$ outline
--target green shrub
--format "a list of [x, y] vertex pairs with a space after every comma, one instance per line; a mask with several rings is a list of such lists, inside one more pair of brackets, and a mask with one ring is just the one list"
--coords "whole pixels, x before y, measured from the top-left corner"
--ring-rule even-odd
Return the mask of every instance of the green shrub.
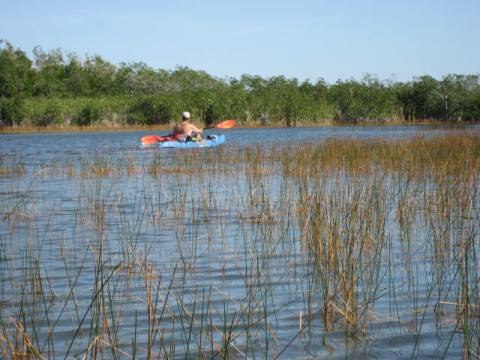
[[52, 125], [58, 122], [63, 122], [63, 116], [60, 104], [54, 100], [48, 102], [42, 113], [37, 117], [32, 120], [32, 124], [36, 126], [45, 126]]
[[207, 107], [204, 113], [204, 122], [207, 127], [209, 126], [213, 126], [214, 123], [218, 121], [221, 115], [220, 112], [219, 107], [211, 103]]
[[92, 102], [82, 108], [78, 114], [74, 117], [73, 122], [74, 125], [83, 126], [88, 126], [100, 120], [103, 114], [101, 106], [98, 103]]
[[17, 98], [0, 98], [0, 121], [3, 125], [11, 126], [15, 123], [19, 123], [23, 120], [25, 111], [24, 103], [23, 99]]
[[127, 115], [127, 122], [130, 124], [142, 124], [146, 125], [161, 124], [167, 124], [172, 118], [172, 113], [171, 108], [164, 99], [153, 97], [142, 97], [135, 102], [128, 110]]

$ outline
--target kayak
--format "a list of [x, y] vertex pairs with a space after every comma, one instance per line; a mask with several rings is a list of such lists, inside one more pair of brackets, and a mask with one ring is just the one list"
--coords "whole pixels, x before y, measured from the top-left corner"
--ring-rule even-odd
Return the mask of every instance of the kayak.
[[[176, 134], [171, 134], [166, 136], [156, 135], [146, 135], [141, 138], [141, 142], [142, 146], [152, 145], [156, 146], [158, 142], [173, 141], [178, 140], [178, 136], [183, 137], [185, 136], [180, 134], [174, 135]], [[204, 130], [213, 128], [228, 129], [234, 127], [236, 124], [236, 120], [230, 119], [221, 122], [213, 126], [205, 127]], [[216, 144], [210, 146], [216, 146]], [[173, 146], [176, 147], [178, 146]], [[204, 147], [206, 146], [201, 146]]]
[[159, 142], [155, 145], [160, 148], [197, 148], [214, 147], [223, 144], [225, 141], [225, 135], [208, 135], [208, 137], [199, 141], [178, 141], [174, 140], [168, 141]]

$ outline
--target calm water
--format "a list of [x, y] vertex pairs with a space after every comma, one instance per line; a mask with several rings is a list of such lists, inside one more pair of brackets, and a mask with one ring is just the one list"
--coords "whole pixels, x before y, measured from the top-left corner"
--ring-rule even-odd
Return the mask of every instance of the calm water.
[[[0, 155], [5, 156], [20, 156], [27, 159], [28, 163], [34, 164], [48, 161], [53, 157], [63, 156], [67, 158], [88, 154], [102, 153], [107, 154], [115, 154], [130, 153], [138, 149], [139, 140], [141, 136], [152, 134], [152, 132], [103, 132], [99, 133], [33, 134], [11, 135], [0, 135]], [[281, 144], [289, 142], [318, 141], [328, 138], [352, 138], [359, 139], [378, 138], [389, 139], [406, 138], [416, 136], [425, 136], [440, 135], [453, 132], [471, 132], [480, 129], [479, 124], [461, 127], [443, 126], [411, 126], [337, 127], [315, 128], [273, 129], [250, 129], [208, 130], [209, 133], [223, 132], [227, 137], [227, 147], [236, 148], [253, 145], [262, 145]], [[145, 157], [143, 151], [140, 157]]]
[[[96, 320], [103, 317], [104, 334], [116, 333], [118, 356], [124, 358], [132, 353], [132, 339], [136, 338], [137, 356], [144, 359], [148, 345], [148, 298], [152, 294], [155, 305], [155, 350], [162, 358], [170, 354], [180, 358], [198, 356], [198, 346], [209, 356], [207, 349], [221, 347], [225, 329], [233, 329], [238, 357], [327, 358], [367, 357], [388, 358], [424, 357], [437, 358], [443, 355], [454, 358], [463, 355], [462, 338], [455, 331], [451, 313], [440, 320], [429, 312], [424, 318], [421, 309], [430, 305], [429, 274], [433, 265], [424, 254], [429, 246], [423, 242], [413, 243], [407, 251], [393, 240], [391, 251], [418, 256], [419, 261], [409, 265], [399, 257], [390, 270], [382, 267], [381, 274], [389, 281], [380, 282], [379, 299], [371, 313], [367, 333], [346, 338], [340, 325], [327, 333], [322, 325], [320, 304], [316, 299], [320, 290], [310, 255], [299, 240], [298, 224], [291, 224], [288, 216], [272, 221], [261, 221], [268, 212], [282, 213], [296, 195], [281, 193], [285, 185], [276, 172], [260, 178], [218, 171], [213, 164], [179, 164], [179, 151], [139, 148], [139, 138], [151, 132], [105, 132], [100, 133], [0, 135], [0, 160], [4, 167], [22, 163], [26, 172], [21, 176], [0, 176], [0, 230], [1, 324], [10, 331], [15, 328], [13, 319], [22, 319], [26, 328], [34, 322], [30, 336], [36, 347], [53, 358], [82, 357], [92, 340], [91, 332]], [[464, 127], [420, 126], [306, 128], [296, 129], [232, 129], [225, 132], [227, 139], [224, 151], [235, 155], [250, 146], [278, 146], [330, 138], [393, 139], [478, 131], [480, 127], [473, 125]], [[106, 176], [81, 176], [82, 167], [96, 160], [123, 168]], [[155, 158], [161, 160], [164, 173], [153, 175], [145, 171]], [[196, 178], [195, 166], [212, 167], [211, 172]], [[106, 257], [99, 261], [105, 266], [100, 280], [96, 278], [99, 253]], [[428, 229], [418, 227], [415, 237], [424, 239]], [[396, 238], [399, 230], [387, 225], [387, 232]], [[397, 294], [393, 297], [388, 282], [395, 282]], [[98, 303], [99, 287], [105, 303]], [[128, 163], [133, 167], [130, 173], [124, 172]], [[205, 157], [212, 149], [201, 149]], [[53, 329], [50, 341], [47, 329]], [[104, 345], [112, 340], [105, 336]], [[456, 300], [446, 295], [445, 301]]]

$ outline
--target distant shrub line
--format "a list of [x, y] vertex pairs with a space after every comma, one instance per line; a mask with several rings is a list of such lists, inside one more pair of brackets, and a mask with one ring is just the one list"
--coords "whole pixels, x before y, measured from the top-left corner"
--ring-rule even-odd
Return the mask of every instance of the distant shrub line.
[[177, 119], [180, 111], [189, 110], [197, 121], [208, 123], [220, 119], [235, 118], [241, 123], [259, 124], [264, 125], [278, 123], [293, 127], [299, 122], [320, 122], [326, 119], [349, 122], [438, 120], [443, 121], [472, 121], [480, 119], [480, 75], [448, 74], [439, 81], [427, 75], [405, 82], [382, 81], [371, 75], [366, 75], [360, 80], [340, 80], [333, 84], [328, 84], [322, 79], [312, 82], [286, 78], [282, 76], [263, 78], [259, 76], [243, 75], [239, 78], [220, 79], [212, 76], [203, 71], [196, 71], [183, 66], [171, 71], [154, 69], [143, 63], [134, 63], [114, 65], [97, 56], [81, 59], [74, 54], [57, 49], [46, 52], [38, 47], [34, 49], [34, 60], [30, 59], [24, 51], [15, 48], [4, 40], [0, 45], [0, 120], [3, 125], [73, 125], [86, 126], [99, 123], [143, 125], [166, 124]]

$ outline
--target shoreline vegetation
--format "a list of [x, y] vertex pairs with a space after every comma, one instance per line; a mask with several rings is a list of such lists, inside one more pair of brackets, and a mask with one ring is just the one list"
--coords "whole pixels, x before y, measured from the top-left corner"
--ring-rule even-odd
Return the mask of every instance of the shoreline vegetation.
[[447, 74], [440, 81], [428, 75], [416, 77], [409, 81], [380, 80], [375, 75], [367, 74], [360, 80], [348, 79], [329, 84], [320, 77], [314, 81], [274, 76], [268, 78], [245, 74], [237, 78], [219, 78], [202, 71], [180, 66], [173, 70], [155, 69], [142, 62], [112, 64], [98, 55], [81, 58], [74, 53], [58, 49], [45, 51], [39, 47], [33, 48], [33, 59], [7, 41], [0, 41], [0, 130], [4, 133], [6, 128], [19, 129], [26, 128], [37, 129], [76, 128], [83, 131], [90, 128], [115, 129], [154, 126], [167, 126], [176, 121], [183, 110], [191, 111], [194, 121], [207, 125], [223, 119], [235, 118], [240, 126], [280, 126], [289, 127], [332, 124], [376, 124], [432, 122], [468, 122], [480, 120], [480, 74]]
[[[37, 126], [24, 124], [12, 126], [0, 126], [0, 134], [18, 134], [41, 133], [61, 133], [116, 132], [149, 131], [156, 131], [167, 132], [172, 130], [173, 122], [170, 124], [142, 125], [138, 124], [128, 125], [97, 123], [86, 126], [70, 125], [57, 125]], [[441, 122], [429, 120], [425, 120], [412, 122], [404, 121], [387, 121], [389, 122], [374, 121], [358, 123], [352, 122], [344, 122], [340, 123], [326, 119], [320, 122], [304, 121], [296, 124], [295, 128], [318, 127], [331, 127], [354, 126], [397, 126], [401, 125], [405, 126], [410, 125], [414, 126], [423, 125], [438, 125], [455, 127], [477, 123], [475, 122]], [[257, 124], [247, 124], [237, 125], [236, 128], [250, 129], [255, 128], [261, 129], [272, 128], [287, 128], [284, 123], [263, 125]]]

